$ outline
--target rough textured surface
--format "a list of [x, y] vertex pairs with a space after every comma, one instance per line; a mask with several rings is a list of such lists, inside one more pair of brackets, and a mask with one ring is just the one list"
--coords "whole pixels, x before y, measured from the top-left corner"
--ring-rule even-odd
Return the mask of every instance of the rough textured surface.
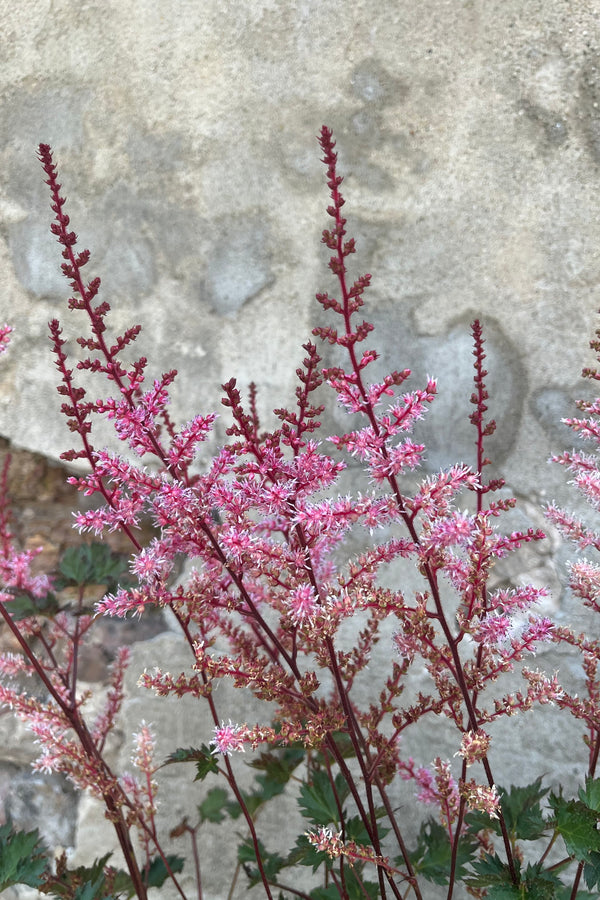
[[[524, 503], [518, 524], [539, 526], [539, 502], [568, 495], [562, 474], [545, 465], [548, 455], [570, 443], [559, 417], [568, 414], [595, 321], [600, 273], [600, 34], [594, 0], [469, 0], [321, 2], [149, 0], [23, 0], [17, 5], [0, 2], [0, 31], [5, 37], [0, 72], [0, 317], [16, 327], [11, 353], [1, 361], [0, 433], [16, 446], [56, 460], [70, 438], [57, 413], [56, 376], [47, 347], [47, 320], [59, 315], [75, 355], [76, 317], [65, 314], [66, 284], [59, 274], [59, 251], [48, 233], [48, 198], [34, 157], [38, 141], [50, 142], [56, 151], [73, 225], [92, 252], [91, 274], [101, 274], [116, 333], [138, 320], [145, 327], [137, 346], [151, 361], [152, 376], [177, 365], [181, 375], [173, 396], [173, 416], [179, 420], [216, 408], [220, 383], [235, 374], [242, 386], [256, 380], [263, 417], [292, 396], [301, 344], [321, 315], [313, 299], [316, 290], [333, 290], [320, 241], [326, 195], [315, 136], [323, 122], [332, 127], [338, 140], [351, 234], [358, 236], [357, 270], [375, 275], [368, 301], [383, 365], [439, 375], [440, 397], [421, 433], [429, 445], [428, 468], [474, 457], [467, 419], [472, 369], [467, 325], [476, 314], [486, 327], [492, 413], [500, 426], [491, 450], [498, 470]], [[20, 773], [32, 750], [4, 717], [0, 789], [5, 811], [36, 817], [47, 788]], [[555, 588], [551, 608], [566, 619], [572, 611], [560, 588], [568, 551], [554, 538], [548, 549], [528, 551], [498, 576], [510, 582], [539, 579]], [[33, 544], [47, 538], [55, 554], [65, 526], [66, 496], [51, 494], [46, 508], [24, 499], [24, 534]], [[550, 715], [535, 736], [543, 762], [572, 776], [576, 750], [559, 745]], [[96, 819], [80, 804], [78, 825], [72, 817], [55, 840], [95, 851]], [[168, 735], [172, 713], [136, 694], [134, 671], [128, 716], [151, 718]], [[162, 635], [136, 649], [133, 666], [151, 665], [168, 636]], [[521, 778], [521, 762], [512, 746], [496, 751], [509, 780]], [[225, 896], [226, 888], [214, 881], [208, 896]], [[325, 427], [337, 427], [337, 413], [331, 411]], [[430, 735], [413, 752], [427, 754]]]

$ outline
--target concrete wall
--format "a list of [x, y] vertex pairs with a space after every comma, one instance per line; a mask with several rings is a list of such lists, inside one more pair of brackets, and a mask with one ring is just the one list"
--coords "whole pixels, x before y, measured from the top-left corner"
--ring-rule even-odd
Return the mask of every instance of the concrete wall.
[[[498, 437], [490, 447], [499, 471], [523, 501], [520, 524], [539, 524], [538, 504], [556, 495], [566, 498], [563, 475], [545, 464], [549, 453], [571, 443], [559, 418], [569, 413], [599, 305], [600, 32], [594, 0], [354, 0], [237, 0], [127, 0], [25, 0], [0, 6], [0, 317], [16, 327], [11, 353], [1, 362], [0, 433], [18, 446], [56, 460], [70, 439], [57, 411], [56, 375], [48, 350], [47, 321], [59, 315], [76, 354], [77, 322], [64, 311], [69, 288], [59, 274], [59, 250], [49, 234], [49, 200], [34, 153], [41, 140], [55, 149], [73, 226], [93, 254], [89, 275], [101, 274], [115, 332], [140, 321], [139, 352], [149, 357], [153, 376], [176, 365], [181, 375], [173, 396], [173, 416], [180, 421], [217, 406], [220, 383], [235, 374], [242, 386], [255, 379], [263, 416], [292, 396], [300, 346], [323, 316], [314, 299], [315, 290], [333, 290], [320, 237], [327, 198], [315, 135], [325, 122], [337, 136], [350, 230], [358, 239], [357, 272], [372, 271], [375, 283], [367, 299], [384, 365], [439, 376], [440, 398], [426, 428], [430, 468], [473, 457], [468, 402], [472, 369], [467, 325], [477, 315], [486, 327], [492, 413], [499, 421]], [[560, 585], [568, 552], [555, 537], [542, 549], [523, 554], [501, 577], [542, 580], [554, 587], [551, 610], [566, 616]], [[178, 652], [170, 632], [135, 647], [129, 711], [171, 729], [164, 706], [147, 705], [134, 686], [139, 669]], [[549, 717], [535, 727], [542, 760], [553, 746], [555, 769], [569, 753], [568, 775], [576, 775], [584, 750], [556, 745], [554, 725]], [[57, 840], [99, 850], [87, 806], [79, 805], [79, 825]], [[521, 761], [498, 749], [508, 780], [522, 777]], [[207, 896], [221, 897], [218, 877]], [[123, 760], [131, 752], [124, 735]]]

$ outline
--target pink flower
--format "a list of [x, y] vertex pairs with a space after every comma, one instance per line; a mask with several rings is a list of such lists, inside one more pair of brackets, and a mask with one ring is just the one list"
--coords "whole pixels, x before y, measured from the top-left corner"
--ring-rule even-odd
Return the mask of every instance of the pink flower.
[[6, 351], [10, 342], [10, 335], [14, 329], [10, 326], [5, 324], [2, 326], [0, 326], [0, 354]]
[[439, 800], [439, 795], [436, 788], [435, 779], [433, 773], [425, 767], [421, 767], [415, 772], [415, 777], [419, 790], [416, 796], [419, 801], [426, 804], [437, 804]]
[[437, 521], [431, 531], [428, 537], [427, 543], [435, 550], [453, 545], [464, 545], [473, 537], [475, 529], [475, 522], [474, 517], [466, 514], [453, 511], [453, 512]]
[[316, 832], [307, 832], [306, 835], [310, 843], [319, 851], [327, 853], [330, 858], [336, 858], [343, 854], [343, 843], [341, 839], [341, 833], [335, 832], [329, 827], [320, 826]]
[[150, 726], [142, 720], [140, 731], [133, 735], [134, 745], [135, 751], [132, 760], [135, 766], [143, 772], [152, 774], [154, 770], [153, 758], [155, 746], [155, 739]]
[[585, 559], [574, 562], [569, 565], [570, 575], [570, 585], [575, 594], [581, 598], [589, 606], [596, 609], [600, 608], [600, 567], [596, 564], [592, 563]]
[[169, 454], [169, 462], [174, 466], [178, 466], [192, 461], [196, 451], [196, 445], [207, 438], [212, 428], [214, 422], [216, 418], [216, 414], [212, 414], [205, 417], [200, 415], [193, 418], [180, 432], [174, 439]]
[[548, 617], [537, 617], [531, 616], [528, 625], [525, 626], [520, 637], [521, 643], [534, 653], [533, 644], [537, 642], [552, 642], [555, 625]]
[[168, 573], [171, 567], [171, 563], [161, 555], [159, 546], [157, 541], [153, 541], [150, 546], [139, 552], [134, 558], [131, 564], [131, 569], [141, 582], [149, 582], [156, 578], [164, 578]]
[[459, 786], [460, 795], [464, 798], [470, 810], [484, 811], [492, 818], [499, 818], [500, 799], [495, 784], [491, 789], [487, 786], [478, 784], [473, 780], [466, 782], [461, 782]]
[[292, 592], [285, 601], [294, 624], [300, 624], [306, 621], [312, 622], [316, 616], [319, 609], [319, 604], [311, 585], [301, 585]]
[[106, 594], [96, 605], [96, 614], [104, 614], [121, 618], [125, 617], [129, 611], [140, 616], [141, 616], [147, 604], [154, 602], [148, 593], [135, 589], [127, 590], [119, 588], [115, 594]]
[[464, 733], [462, 738], [460, 750], [454, 755], [459, 755], [463, 757], [468, 767], [474, 764], [474, 763], [483, 759], [488, 755], [491, 739], [482, 729], [475, 731], [469, 731]]
[[214, 730], [215, 737], [209, 743], [214, 745], [213, 754], [221, 753], [225, 755], [231, 756], [234, 751], [238, 751], [245, 752], [244, 741], [248, 728], [244, 725], [234, 725], [230, 719], [229, 724], [221, 723], [221, 726], [216, 726]]
[[473, 634], [475, 641], [483, 643], [487, 645], [495, 645], [500, 644], [508, 640], [513, 628], [513, 624], [509, 616], [505, 615], [490, 614], [483, 617], [479, 623], [477, 623]]

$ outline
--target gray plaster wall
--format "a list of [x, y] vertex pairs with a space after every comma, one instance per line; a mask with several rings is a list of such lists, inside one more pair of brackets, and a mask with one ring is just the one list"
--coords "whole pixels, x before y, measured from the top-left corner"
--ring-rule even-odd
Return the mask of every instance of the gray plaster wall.
[[[101, 274], [115, 332], [141, 322], [138, 352], [149, 357], [152, 377], [175, 366], [181, 371], [173, 395], [172, 414], [179, 422], [217, 407], [221, 383], [235, 374], [241, 386], [256, 381], [262, 417], [291, 398], [301, 345], [324, 316], [313, 297], [317, 290], [333, 290], [320, 237], [328, 199], [315, 134], [326, 123], [337, 137], [350, 231], [359, 240], [355, 271], [374, 274], [367, 314], [378, 326], [374, 339], [384, 366], [437, 375], [441, 394], [422, 433], [429, 444], [428, 469], [458, 461], [473, 462], [472, 436], [467, 422], [472, 372], [468, 324], [477, 315], [486, 327], [491, 409], [500, 426], [490, 449], [498, 471], [522, 500], [517, 525], [541, 525], [540, 503], [555, 496], [575, 502], [546, 458], [571, 443], [560, 417], [569, 414], [600, 304], [600, 189], [600, 10], [595, 0], [354, 0], [236, 0], [127, 0], [20, 0], [19, 4], [0, 3], [0, 318], [16, 327], [11, 352], [1, 363], [0, 435], [55, 459], [70, 443], [54, 389], [56, 375], [48, 349], [47, 321], [58, 315], [76, 357], [78, 324], [66, 311], [67, 285], [59, 273], [59, 248], [49, 234], [49, 198], [34, 154], [40, 140], [54, 146], [74, 228], [92, 253], [90, 275]], [[127, 711], [131, 718], [152, 720], [165, 736], [185, 727], [178, 740], [193, 743], [204, 726], [189, 713], [174, 713], [140, 695], [135, 682], [142, 667], [178, 657], [174, 636], [169, 633], [135, 647]], [[563, 618], [571, 612], [561, 587], [568, 550], [553, 535], [544, 548], [524, 553], [498, 577], [547, 583], [554, 589], [549, 609]], [[551, 714], [536, 725], [537, 762], [577, 779], [585, 748], [560, 742]], [[73, 831], [56, 837], [81, 859], [111, 840], [108, 828], [85, 802]], [[496, 751], [507, 780], [522, 780], [522, 763], [513, 748], [532, 742], [526, 726]], [[14, 765], [28, 763], [25, 737], [8, 730], [4, 742], [16, 745]], [[218, 873], [208, 885], [208, 897], [226, 896]], [[438, 725], [414, 750], [426, 756]], [[131, 747], [125, 732], [119, 755], [126, 761]], [[330, 430], [342, 424], [333, 410], [325, 421]], [[182, 783], [169, 785], [167, 797], [179, 798]], [[207, 854], [224, 852], [222, 836]], [[179, 809], [180, 799], [167, 799], [164, 807]]]

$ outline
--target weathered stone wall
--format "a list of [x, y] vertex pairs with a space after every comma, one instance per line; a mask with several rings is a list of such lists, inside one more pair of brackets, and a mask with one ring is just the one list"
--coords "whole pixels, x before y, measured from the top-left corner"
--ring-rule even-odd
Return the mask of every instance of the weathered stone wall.
[[[382, 365], [438, 375], [441, 394], [422, 432], [429, 444], [429, 469], [474, 457], [468, 417], [472, 373], [468, 324], [477, 315], [486, 327], [492, 413], [500, 425], [490, 449], [498, 471], [523, 501], [516, 525], [540, 525], [539, 504], [555, 496], [575, 502], [546, 458], [571, 442], [559, 417], [569, 414], [599, 303], [600, 34], [595, 0], [463, 0], [331, 2], [146, 0], [23, 0], [0, 8], [0, 222], [0, 317], [16, 327], [11, 352], [1, 361], [0, 433], [16, 447], [56, 460], [70, 438], [57, 412], [56, 373], [48, 350], [47, 321], [59, 315], [76, 355], [77, 318], [64, 312], [68, 286], [59, 274], [59, 250], [49, 234], [49, 200], [34, 153], [40, 140], [54, 146], [74, 228], [93, 253], [89, 275], [101, 274], [115, 332], [141, 321], [139, 351], [150, 358], [152, 376], [176, 366], [181, 371], [171, 407], [177, 421], [217, 407], [220, 383], [235, 374], [241, 386], [257, 381], [262, 416], [292, 398], [301, 345], [324, 315], [313, 299], [317, 290], [333, 290], [320, 237], [327, 197], [315, 136], [324, 122], [337, 136], [350, 230], [358, 239], [357, 270], [374, 273], [367, 318], [373, 318]], [[49, 841], [76, 848], [76, 859], [98, 854], [111, 834], [85, 801], [76, 804], [67, 786], [33, 777], [26, 768], [34, 752], [20, 726], [1, 718], [0, 798], [17, 821], [45, 823], [56, 796], [70, 811], [48, 823]], [[181, 654], [176, 635], [163, 622], [159, 636], [128, 635], [135, 643], [126, 713], [132, 731], [143, 717], [157, 724], [165, 756], [174, 733], [179, 744], [196, 743], [205, 727], [195, 710], [149, 700], [135, 686], [140, 671]], [[532, 767], [578, 779], [585, 748], [558, 731], [551, 711], [496, 746], [496, 758], [507, 782], [526, 778], [518, 747], [526, 747]], [[554, 535], [544, 547], [526, 551], [497, 576], [509, 582], [531, 579], [553, 587], [549, 609], [566, 621], [572, 610], [561, 588], [568, 551]], [[24, 539], [62, 543], [66, 498], [53, 486], [44, 512], [29, 494], [22, 499]], [[183, 808], [182, 782], [168, 782], [163, 804], [174, 824]], [[425, 761], [441, 726], [434, 720], [413, 752]], [[226, 879], [212, 869], [206, 897], [226, 896]], [[125, 723], [118, 755], [126, 763], [131, 745]], [[577, 683], [580, 674], [563, 661], [563, 674]], [[550, 655], [541, 662], [551, 670], [562, 662]], [[218, 833], [218, 856], [231, 851]], [[340, 425], [333, 411], [325, 428]]]

